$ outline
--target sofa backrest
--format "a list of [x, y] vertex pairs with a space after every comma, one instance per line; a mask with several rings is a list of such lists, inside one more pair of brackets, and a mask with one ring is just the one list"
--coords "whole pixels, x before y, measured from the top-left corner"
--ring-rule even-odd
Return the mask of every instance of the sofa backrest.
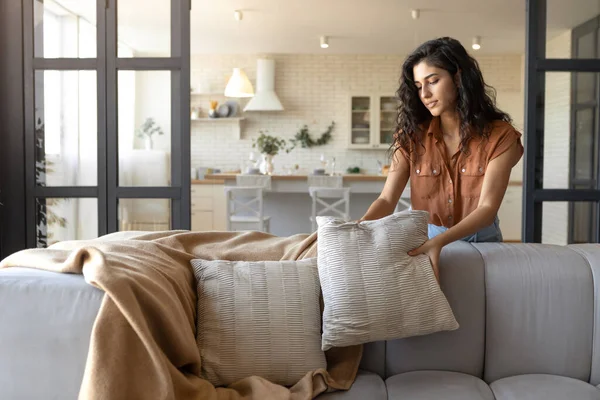
[[592, 354], [590, 377], [590, 383], [595, 386], [600, 385], [600, 246], [591, 244], [584, 244], [582, 245], [575, 245], [569, 246], [572, 250], [576, 251], [586, 259], [590, 267], [592, 275], [594, 287], [593, 300], [594, 307], [593, 324], [594, 322], [593, 331]]
[[588, 381], [590, 377], [592, 354], [594, 311], [594, 287], [591, 270], [587, 260], [580, 254], [567, 246], [532, 244], [511, 245], [487, 243], [474, 245], [481, 253], [486, 267], [486, 348], [484, 380], [488, 382], [517, 374], [552, 374]]
[[[459, 330], [384, 342], [371, 343], [365, 346], [361, 368], [374, 372], [385, 378], [399, 373], [417, 370], [444, 370], [466, 373], [483, 379], [489, 382], [516, 374], [539, 373], [562, 375], [590, 382], [595, 385], [600, 383], [600, 302], [598, 286], [600, 279], [600, 245], [558, 246], [535, 244], [517, 244], [495, 243], [472, 244], [457, 242], [445, 247], [441, 254], [440, 269], [442, 288], [460, 325]], [[594, 285], [593, 273], [598, 277]]]
[[[385, 378], [402, 372], [437, 369], [461, 372], [480, 377], [483, 375], [485, 340], [485, 302], [483, 261], [479, 252], [470, 244], [463, 242], [458, 242], [447, 246], [443, 249], [440, 262], [441, 286], [460, 325], [459, 330], [448, 332], [441, 332], [430, 335], [369, 344], [365, 346], [361, 368], [377, 373]], [[383, 351], [386, 357], [379, 357]]]

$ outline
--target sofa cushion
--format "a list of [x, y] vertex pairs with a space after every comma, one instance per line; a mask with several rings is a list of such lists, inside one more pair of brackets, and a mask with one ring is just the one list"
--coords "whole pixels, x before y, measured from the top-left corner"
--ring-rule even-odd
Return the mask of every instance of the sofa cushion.
[[458, 241], [444, 247], [440, 259], [440, 274], [441, 288], [446, 296], [460, 326], [458, 330], [439, 332], [428, 335], [388, 341], [386, 347], [386, 377], [410, 371], [425, 370], [443, 370], [460, 372], [482, 378], [485, 346], [485, 289], [483, 261], [479, 252], [469, 243]]
[[433, 399], [456, 400], [495, 400], [492, 392], [486, 383], [480, 379], [470, 375], [456, 372], [440, 371], [414, 371], [393, 376], [387, 379], [386, 384], [388, 392], [388, 399], [393, 400], [429, 400]]
[[493, 382], [490, 386], [495, 396], [496, 400], [563, 400], [567, 399], [574, 400], [600, 400], [600, 389], [580, 380], [561, 376], [540, 374], [530, 374], [528, 375], [519, 375], [501, 379]]
[[388, 398], [386, 387], [382, 378], [378, 375], [374, 373], [362, 370], [359, 370], [352, 386], [348, 391], [335, 391], [337, 392], [326, 393], [316, 397], [319, 400], [363, 400], [367, 399], [372, 400], [387, 400]]
[[485, 262], [486, 286], [486, 333], [485, 380], [489, 383], [505, 377], [526, 374], [547, 374], [565, 376], [587, 381], [590, 377], [593, 336], [594, 310], [593, 282], [590, 267], [583, 257], [567, 247], [536, 244], [526, 244], [482, 243], [474, 245], [481, 253]]
[[322, 350], [326, 350], [332, 347], [342, 347], [381, 340], [386, 340], [427, 334], [439, 331], [458, 329], [458, 324], [445, 297], [436, 281], [427, 255], [410, 256], [406, 253], [427, 241], [427, 229], [428, 213], [423, 211], [404, 211], [374, 221], [352, 222], [343, 221], [330, 217], [317, 217], [318, 226], [318, 267], [324, 302]]
[[104, 292], [86, 283], [82, 275], [58, 273], [27, 268], [12, 268], [0, 269], [0, 399], [77, 399], [85, 368], [92, 328], [104, 296]]
[[216, 386], [228, 385], [246, 377], [258, 375], [280, 385], [293, 385], [310, 371], [326, 367], [326, 358], [320, 347], [321, 336], [320, 292], [316, 258], [294, 261], [233, 262], [220, 260], [212, 261], [196, 259], [191, 262], [197, 282], [198, 299], [197, 320], [197, 341], [201, 356], [203, 377]]

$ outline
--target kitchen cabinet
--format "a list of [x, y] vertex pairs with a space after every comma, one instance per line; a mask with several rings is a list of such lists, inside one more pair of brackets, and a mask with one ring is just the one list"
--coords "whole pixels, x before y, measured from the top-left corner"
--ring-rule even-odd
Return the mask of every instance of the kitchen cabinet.
[[350, 149], [380, 149], [387, 150], [392, 143], [396, 120], [398, 103], [394, 95], [368, 94], [357, 94], [350, 96], [349, 125], [350, 132], [347, 147]]
[[193, 184], [191, 190], [191, 225], [192, 231], [209, 231], [213, 230], [222, 231], [226, 231], [226, 201], [223, 184]]
[[522, 220], [522, 186], [517, 184], [510, 184], [507, 188], [504, 198], [498, 212], [500, 227], [505, 242], [521, 242], [522, 240], [521, 230]]

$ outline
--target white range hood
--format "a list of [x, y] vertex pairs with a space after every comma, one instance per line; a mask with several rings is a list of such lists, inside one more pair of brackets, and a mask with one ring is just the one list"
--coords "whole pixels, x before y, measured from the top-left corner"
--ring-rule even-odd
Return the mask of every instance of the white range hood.
[[244, 108], [244, 111], [280, 111], [284, 109], [275, 92], [275, 61], [270, 59], [257, 59], [257, 67], [256, 90], [254, 95]]

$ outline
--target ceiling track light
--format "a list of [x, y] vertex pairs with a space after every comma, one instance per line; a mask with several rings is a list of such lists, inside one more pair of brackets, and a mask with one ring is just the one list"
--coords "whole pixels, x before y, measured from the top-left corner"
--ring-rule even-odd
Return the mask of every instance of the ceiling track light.
[[321, 36], [320, 39], [320, 47], [324, 49], [329, 47], [329, 38], [326, 36]]
[[241, 21], [243, 18], [243, 14], [241, 10], [235, 10], [234, 13], [234, 19], [237, 21]]
[[413, 20], [415, 20], [419, 19], [420, 15], [420, 10], [416, 9], [412, 9], [414, 10], [411, 10], [411, 16]]
[[475, 50], [479, 50], [481, 47], [481, 37], [479, 36], [475, 36], [472, 41], [472, 49]]

